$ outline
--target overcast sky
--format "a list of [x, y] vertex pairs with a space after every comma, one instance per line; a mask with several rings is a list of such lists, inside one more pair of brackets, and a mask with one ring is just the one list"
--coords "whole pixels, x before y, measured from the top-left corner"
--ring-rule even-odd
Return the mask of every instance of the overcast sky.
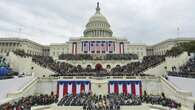
[[[95, 12], [97, 0], [0, 0], [0, 35], [10, 37], [24, 37], [42, 44], [59, 43], [63, 43], [67, 41], [71, 37], [78, 37], [83, 35], [83, 31], [88, 20]], [[153, 44], [169, 38], [182, 37], [195, 37], [195, 0], [99, 0], [102, 14], [107, 18], [111, 26], [114, 36], [120, 37], [124, 37], [128, 38], [130, 42], [136, 43], [140, 43]], [[177, 31], [178, 26], [180, 31]]]

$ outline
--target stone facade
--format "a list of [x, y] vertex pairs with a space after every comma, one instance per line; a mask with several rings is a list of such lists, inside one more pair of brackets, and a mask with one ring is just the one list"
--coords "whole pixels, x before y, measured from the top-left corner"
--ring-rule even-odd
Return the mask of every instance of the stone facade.
[[12, 51], [19, 50], [24, 50], [24, 52], [32, 55], [48, 55], [49, 49], [49, 47], [48, 46], [44, 46], [32, 41], [27, 39], [15, 38], [0, 38], [0, 53], [8, 53]]
[[145, 56], [147, 55], [146, 45], [144, 44], [128, 44], [128, 48], [127, 52], [130, 53], [137, 54], [140, 59], [141, 59]]
[[150, 47], [148, 47], [154, 50], [152, 50], [154, 55], [164, 55], [165, 54], [167, 50], [169, 50], [173, 47], [177, 45], [179, 43], [186, 42], [195, 41], [195, 38], [177, 38], [173, 39], [169, 39], [161, 42]]
[[59, 44], [60, 43], [56, 44], [52, 44], [48, 47], [50, 47], [50, 51], [49, 55], [53, 57], [54, 59], [58, 59], [58, 56], [62, 54], [69, 53], [69, 48], [67, 47], [69, 47], [67, 43], [63, 43]]

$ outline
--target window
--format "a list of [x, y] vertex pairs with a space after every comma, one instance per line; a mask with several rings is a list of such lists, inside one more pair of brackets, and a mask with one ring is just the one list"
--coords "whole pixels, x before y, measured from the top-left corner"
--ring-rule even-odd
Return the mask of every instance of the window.
[[100, 51], [95, 52], [98, 53], [100, 53]]
[[109, 51], [109, 53], [112, 53], [112, 51]]
[[105, 51], [102, 51], [102, 53], [105, 53]]
[[84, 53], [88, 53], [88, 51], [84, 51]]
[[95, 53], [95, 51], [91, 51], [91, 53]]

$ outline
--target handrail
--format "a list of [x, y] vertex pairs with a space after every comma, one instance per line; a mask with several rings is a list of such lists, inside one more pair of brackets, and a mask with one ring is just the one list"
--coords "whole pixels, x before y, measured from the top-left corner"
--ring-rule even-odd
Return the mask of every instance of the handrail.
[[36, 77], [33, 79], [27, 84], [22, 88], [20, 90], [13, 92], [7, 93], [7, 97], [12, 97], [16, 95], [21, 94], [25, 92], [26, 92], [26, 89], [27, 91], [30, 86], [38, 81], [38, 78]]
[[184, 94], [188, 96], [192, 96], [192, 92], [191, 92], [184, 90], [180, 90], [175, 86], [168, 81], [164, 78], [161, 76], [160, 78], [161, 82], [164, 82], [165, 83], [175, 91], [179, 93], [180, 93]]

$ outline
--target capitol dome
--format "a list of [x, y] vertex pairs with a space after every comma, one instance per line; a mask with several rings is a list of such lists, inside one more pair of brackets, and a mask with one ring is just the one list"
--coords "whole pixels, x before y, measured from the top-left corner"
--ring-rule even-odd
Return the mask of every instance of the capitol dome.
[[96, 12], [89, 20], [87, 24], [86, 23], [86, 28], [84, 32], [84, 36], [87, 37], [112, 37], [112, 30], [110, 29], [110, 25], [107, 20], [106, 17], [103, 16], [100, 12], [99, 2], [98, 4], [97, 2]]

